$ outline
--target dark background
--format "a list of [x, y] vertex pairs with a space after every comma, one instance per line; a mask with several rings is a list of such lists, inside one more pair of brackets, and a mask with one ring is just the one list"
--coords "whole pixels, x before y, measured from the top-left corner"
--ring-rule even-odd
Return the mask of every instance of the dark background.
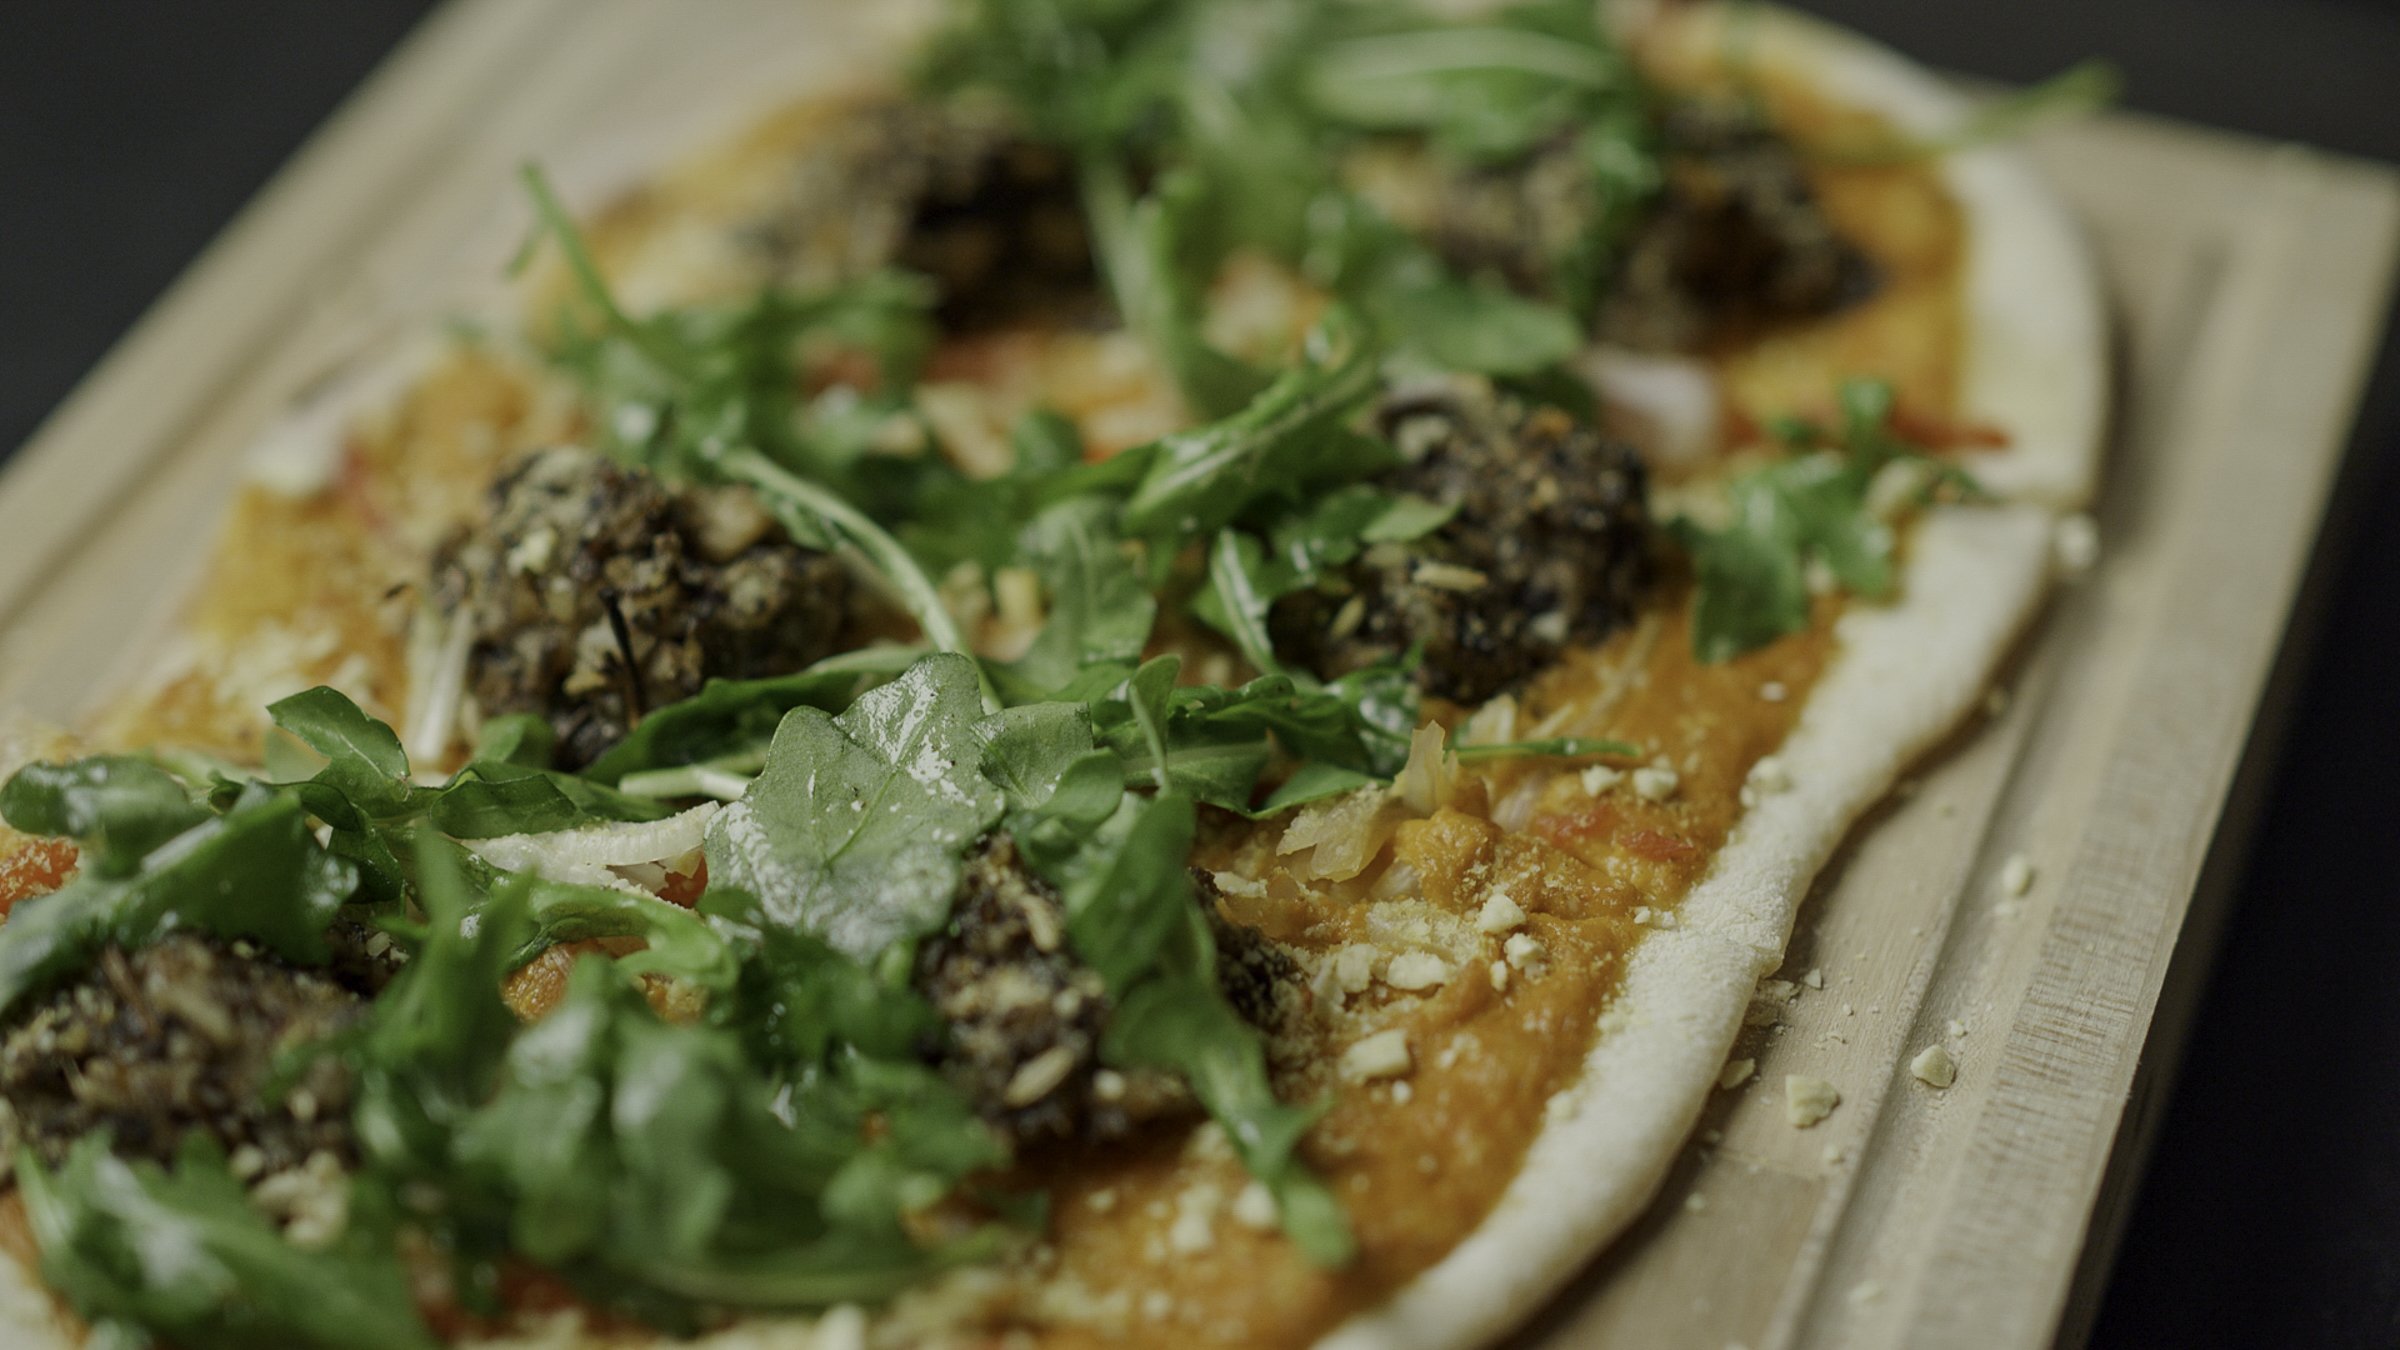
[[[2318, 561], [2325, 639], [2292, 665], [2298, 697], [2224, 940], [2093, 1337], [2095, 1346], [2400, 1346], [2400, 964], [2400, 718], [2400, 555], [2379, 523], [2400, 514], [2400, 358], [2388, 347], [2360, 423], [2338, 518]], [[432, 4], [420, 0], [0, 0], [0, 450], [17, 445], [298, 144]], [[2400, 0], [1808, 0], [1806, 6], [1880, 36], [1934, 65], [2019, 82], [2099, 53], [2122, 66], [2132, 107], [2400, 162]]]

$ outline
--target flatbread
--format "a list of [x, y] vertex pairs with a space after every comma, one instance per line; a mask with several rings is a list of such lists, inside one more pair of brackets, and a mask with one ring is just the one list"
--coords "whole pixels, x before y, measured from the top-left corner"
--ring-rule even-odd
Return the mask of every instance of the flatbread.
[[[2088, 500], [2096, 480], [2107, 389], [2104, 318], [2096, 275], [2071, 219], [2015, 152], [1981, 147], [1945, 159], [1941, 177], [1967, 221], [1963, 295], [1965, 342], [1955, 399], [1958, 419], [2006, 431], [2006, 447], [1972, 456], [1973, 473], [2010, 505], [1936, 507], [1911, 529], [1898, 597], [1886, 605], [1853, 602], [1836, 625], [1837, 651], [1777, 754], [1795, 788], [1758, 798], [1677, 909], [1677, 926], [1647, 933], [1633, 948], [1577, 1081], [1553, 1099], [1522, 1166], [1494, 1209], [1461, 1243], [1381, 1304], [1350, 1317], [1318, 1343], [1339, 1349], [1460, 1347], [1490, 1339], [1523, 1319], [1642, 1211], [1672, 1163], [1717, 1077], [1761, 977], [1775, 969], [1813, 877], [1850, 828], [1905, 768], [1974, 708], [1993, 669], [2038, 606], [2049, 576], [2055, 520]], [[1738, 21], [1746, 59], [1792, 75], [1836, 102], [1875, 113], [1899, 131], [1933, 137], [1964, 117], [1966, 102], [1909, 62], [1860, 39], [1777, 9], [1704, 5], [1681, 10], [1655, 40], [1695, 62], [1724, 51]], [[719, 1347], [865, 1345], [871, 1326], [852, 1309], [815, 1319], [760, 1319], [696, 1343]], [[11, 1344], [66, 1345], [77, 1339], [17, 1264], [0, 1260], [0, 1328]], [[489, 1345], [641, 1345], [649, 1339], [591, 1335], [572, 1319]], [[917, 1317], [937, 1317], [943, 1290], [900, 1305], [878, 1330], [891, 1334]], [[284, 440], [330, 437], [322, 408]], [[272, 451], [306, 465], [306, 449]], [[368, 381], [378, 404], [390, 383]]]

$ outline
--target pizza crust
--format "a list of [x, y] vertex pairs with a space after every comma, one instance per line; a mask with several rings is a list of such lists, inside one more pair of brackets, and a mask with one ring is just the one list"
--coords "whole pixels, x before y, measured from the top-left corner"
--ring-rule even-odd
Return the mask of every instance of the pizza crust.
[[[1749, 809], [1703, 879], [1679, 906], [1680, 928], [1650, 934], [1636, 950], [1578, 1085], [1559, 1094], [1518, 1175], [1485, 1223], [1440, 1262], [1381, 1306], [1357, 1315], [1318, 1343], [1321, 1350], [1432, 1350], [1483, 1343], [1519, 1324], [1642, 1211], [1677, 1157], [1735, 1040], [1758, 980], [1776, 968], [1809, 884], [1856, 819], [1887, 791], [1899, 773], [1975, 707], [1995, 666], [2038, 606], [2047, 580], [2055, 513], [2087, 502], [2098, 476], [2107, 394], [2105, 315], [2096, 270], [2072, 217], [2015, 151], [1988, 147], [1950, 157], [1944, 175], [1969, 223], [1961, 416], [2007, 430], [2008, 448], [1976, 458], [1972, 472], [2012, 506], [1942, 508], [1917, 523], [1895, 603], [1852, 606], [1836, 630], [1842, 646], [1779, 755], [1795, 786]], [[1907, 60], [1864, 39], [1778, 8], [1743, 6], [1750, 52], [1849, 105], [1876, 112], [1909, 133], [1934, 136], [1967, 115], [1968, 101]], [[1715, 3], [1684, 12], [1668, 40], [1721, 51], [1734, 9]]]

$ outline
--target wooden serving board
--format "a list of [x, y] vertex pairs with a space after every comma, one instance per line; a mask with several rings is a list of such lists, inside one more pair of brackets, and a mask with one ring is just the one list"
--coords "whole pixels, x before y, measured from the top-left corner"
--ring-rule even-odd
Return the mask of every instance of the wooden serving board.
[[[2216, 926], [2211, 884], [2239, 848], [2241, 769], [2271, 743], [2271, 684], [2384, 309], [2400, 234], [2400, 176], [2381, 168], [2130, 117], [2044, 134], [2032, 150], [2090, 224], [2112, 288], [2119, 328], [2119, 411], [2101, 508], [2102, 566], [2059, 594], [2004, 676], [2008, 707], [1967, 727], [1859, 830], [1804, 912], [1784, 977], [1822, 972], [1736, 1053], [1758, 1059], [1756, 1078], [1716, 1097], [1650, 1215], [1517, 1338], [1520, 1346], [2031, 1347], [2080, 1339], [2197, 979]], [[845, 53], [795, 0], [452, 0], [366, 85], [16, 457], [0, 491], [0, 704], [66, 720], [155, 655], [252, 443], [281, 410], [391, 334], [425, 329], [493, 278], [525, 222], [509, 176], [537, 156], [587, 195], [619, 164], [737, 121], [741, 104], [840, 74]], [[1804, 1132], [1783, 1122], [1780, 1083], [1787, 1072], [1830, 1079], [1844, 1096], [1832, 1118]], [[1938, 1093], [1911, 1078], [1906, 1061], [1939, 1040], [1959, 1061], [1957, 1084]], [[2036, 869], [2031, 893], [2011, 902], [1995, 879], [2014, 854]]]

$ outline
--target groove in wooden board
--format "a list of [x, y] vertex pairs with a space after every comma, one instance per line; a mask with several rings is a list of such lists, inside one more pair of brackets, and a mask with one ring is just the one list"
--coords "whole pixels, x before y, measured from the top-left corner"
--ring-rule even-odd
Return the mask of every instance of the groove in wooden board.
[[[1754, 1344], [1888, 1344], [1911, 1303], [1931, 1292], [1921, 1273], [1930, 1252], [1915, 1239], [1945, 1212], [1959, 1184], [1959, 1140], [1970, 1128], [1992, 1083], [1987, 1069], [2023, 981], [2055, 890], [2048, 878], [2067, 862], [2056, 841], [2070, 837], [2089, 805], [2097, 764], [2078, 759], [2127, 708], [2134, 692], [2121, 675], [2144, 630], [2122, 620], [2160, 580], [2162, 564], [2140, 517], [2155, 500], [2146, 489], [2171, 447], [2150, 430], [2180, 396], [2180, 363], [2223, 278], [2225, 250], [2213, 221], [2187, 226], [2116, 215], [2083, 197], [2103, 225], [2102, 241], [2140, 240], [2140, 248], [2115, 248], [2111, 271], [2125, 323], [2119, 449], [2108, 466], [2100, 514], [2108, 564], [2095, 579], [2062, 589], [2019, 666], [2000, 679], [2015, 695], [1998, 736], [2014, 735], [2007, 772], [1981, 814], [1983, 840], [1928, 999], [1904, 1048], [1908, 1054], [1941, 1036], [1953, 1018], [1971, 1028], [1959, 1050], [1961, 1080], [1936, 1098], [1902, 1094], [1902, 1111], [1877, 1123], [1860, 1189], [1822, 1268], [1798, 1295], [1793, 1320]], [[1991, 882], [2006, 853], [2027, 851], [2044, 878], [2033, 894], [2004, 912]], [[1845, 1294], [1872, 1281], [1885, 1296], [1854, 1306]], [[1886, 1064], [1900, 1073], [1901, 1053]]]
[[1908, 1345], [2039, 1344], [2056, 1324], [2145, 1024], [2271, 661], [2380, 312], [2357, 302], [2384, 294], [2400, 218], [2389, 180], [2326, 163], [2278, 155], [2250, 177], [2261, 205], [2225, 303], [2197, 353], [2175, 441], [2195, 464], [2167, 480], [2156, 507], [2178, 563], [2151, 604], [2154, 640], [2143, 644], [2135, 682], [2142, 701], [2118, 732], [2021, 1009], [2010, 1032], [1991, 1112], [1969, 1151], [1975, 1183], [1943, 1219], [1934, 1266], [1946, 1296], [1910, 1326]]
[[172, 452], [190, 423], [256, 360], [259, 345], [307, 291], [307, 275], [323, 260], [339, 256], [354, 232], [438, 156], [456, 124], [490, 86], [509, 78], [521, 43], [554, 23], [568, 0], [515, 0], [474, 12], [452, 6], [424, 25], [343, 107], [45, 423], [9, 463], [9, 490], [0, 496], [0, 535], [12, 545], [0, 557], [0, 615], [44, 584], [96, 518], [115, 509], [129, 483], [160, 456]]

